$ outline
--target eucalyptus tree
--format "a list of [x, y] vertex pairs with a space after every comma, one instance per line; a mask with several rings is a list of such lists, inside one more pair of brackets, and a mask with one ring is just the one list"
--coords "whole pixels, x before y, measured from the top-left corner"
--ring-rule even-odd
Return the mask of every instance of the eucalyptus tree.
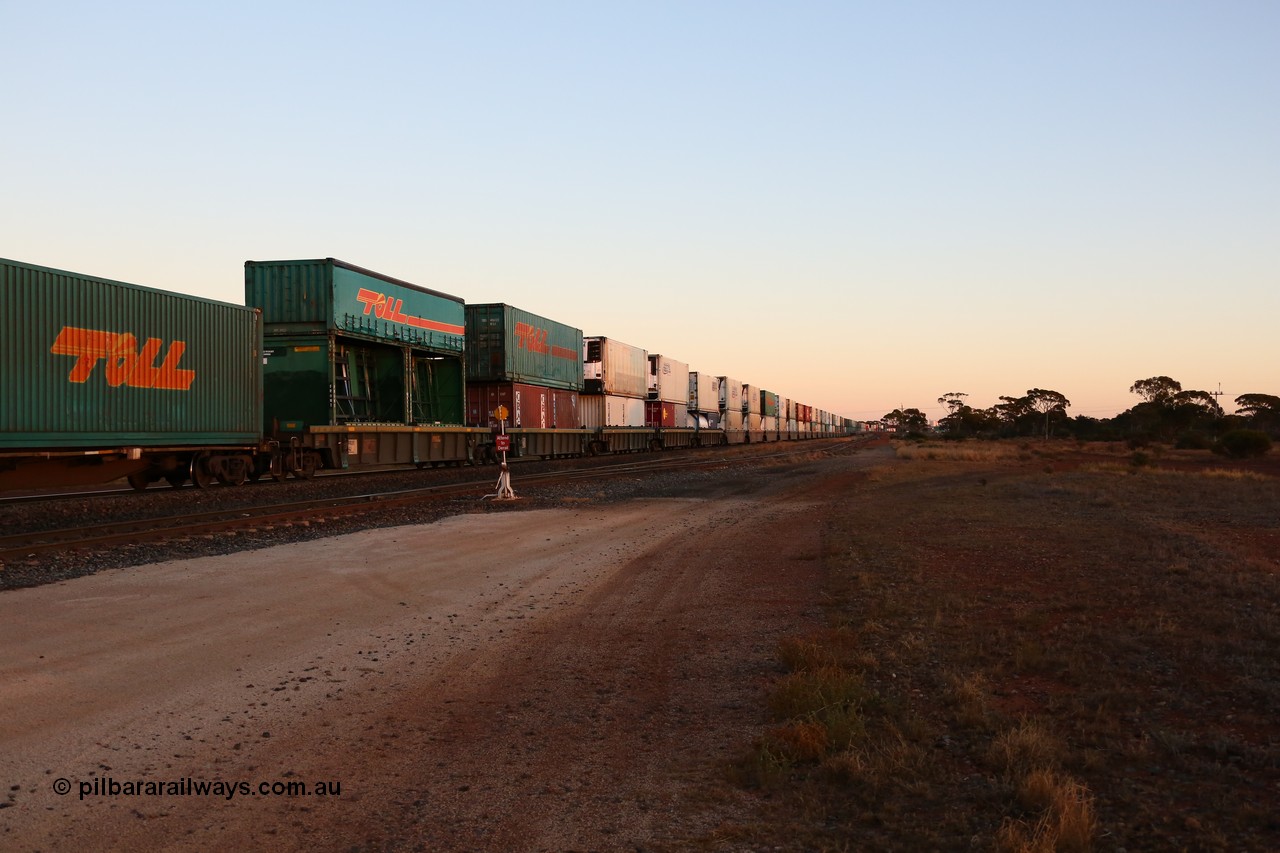
[[1072, 403], [1061, 393], [1053, 390], [1034, 388], [1028, 390], [1026, 397], [1031, 408], [1045, 416], [1044, 426], [1046, 439], [1048, 439], [1050, 431], [1050, 416], [1056, 413], [1060, 414], [1062, 418], [1066, 419], [1066, 410]]

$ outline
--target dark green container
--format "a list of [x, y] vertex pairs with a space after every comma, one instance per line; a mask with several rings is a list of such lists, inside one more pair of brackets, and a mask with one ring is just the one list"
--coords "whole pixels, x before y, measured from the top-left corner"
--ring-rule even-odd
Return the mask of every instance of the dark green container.
[[781, 399], [779, 394], [764, 390], [760, 390], [761, 408], [761, 415], [767, 417], [779, 417], [781, 409]]
[[370, 339], [400, 343], [440, 353], [463, 353], [465, 321], [463, 299], [388, 277], [332, 258], [311, 260], [245, 262], [245, 304], [262, 309], [266, 335], [331, 331]]
[[361, 424], [427, 425], [459, 425], [463, 423], [465, 391], [461, 358], [438, 355], [402, 345], [381, 344], [329, 332], [316, 335], [273, 335], [265, 340], [263, 375], [266, 399], [263, 424], [268, 435], [304, 432], [310, 427]]
[[253, 445], [259, 440], [262, 420], [261, 325], [258, 311], [249, 308], [65, 271], [0, 259], [0, 449], [82, 449], [132, 446]]
[[319, 260], [245, 262], [246, 303], [263, 309], [265, 337], [264, 378], [266, 401], [263, 423], [268, 434], [304, 432], [309, 428], [364, 424], [417, 425], [461, 425], [464, 419], [465, 393], [463, 352], [465, 324], [464, 301], [330, 258]]
[[466, 305], [467, 381], [498, 382], [514, 382], [575, 391], [583, 389], [582, 331], [509, 305], [491, 303]]

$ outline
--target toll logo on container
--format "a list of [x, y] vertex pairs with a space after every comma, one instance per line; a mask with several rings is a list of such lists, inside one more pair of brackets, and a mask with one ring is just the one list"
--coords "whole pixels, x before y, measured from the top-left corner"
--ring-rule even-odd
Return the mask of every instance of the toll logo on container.
[[100, 361], [104, 363], [103, 370], [108, 386], [187, 391], [196, 377], [196, 371], [178, 367], [186, 348], [186, 341], [174, 341], [169, 344], [162, 361], [157, 365], [164, 343], [160, 338], [149, 338], [139, 349], [137, 337], [131, 332], [122, 333], [66, 326], [60, 331], [51, 348], [53, 354], [70, 356], [76, 359], [67, 377], [73, 383], [86, 383]]
[[360, 288], [357, 293], [356, 300], [364, 305], [363, 315], [367, 316], [371, 315], [383, 320], [426, 330], [443, 332], [461, 336], [465, 330], [464, 326], [407, 314], [403, 310], [404, 300], [365, 288]]
[[525, 322], [516, 322], [514, 329], [514, 336], [519, 342], [521, 347], [529, 351], [541, 354], [547, 354], [553, 357], [578, 362], [578, 351], [554, 345], [548, 343], [549, 331]]

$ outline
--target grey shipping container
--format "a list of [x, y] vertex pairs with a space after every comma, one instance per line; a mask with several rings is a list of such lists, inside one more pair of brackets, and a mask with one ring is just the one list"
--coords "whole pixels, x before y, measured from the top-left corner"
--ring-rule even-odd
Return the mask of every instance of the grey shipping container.
[[262, 328], [258, 310], [101, 278], [0, 259], [0, 347], [4, 368], [0, 372], [0, 450], [141, 446], [256, 445], [261, 436], [262, 412], [261, 358]]
[[504, 381], [581, 391], [583, 386], [582, 331], [506, 304], [486, 303], [465, 306], [467, 381]]

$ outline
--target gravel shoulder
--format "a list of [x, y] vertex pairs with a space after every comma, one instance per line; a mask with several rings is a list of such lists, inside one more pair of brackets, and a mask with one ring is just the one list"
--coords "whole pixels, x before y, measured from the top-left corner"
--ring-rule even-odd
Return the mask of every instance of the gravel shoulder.
[[[760, 697], [780, 635], [818, 621], [824, 496], [859, 471], [889, 460], [884, 450], [662, 481], [625, 500], [595, 501], [589, 496], [534, 497], [515, 511], [489, 511], [242, 552], [124, 568], [0, 595], [0, 746], [6, 787], [0, 845], [13, 850], [250, 848], [297, 849], [566, 850], [680, 847], [684, 838], [705, 837], [749, 805], [723, 781], [725, 765], [761, 725]], [[340, 782], [339, 796], [266, 796], [258, 784]], [[188, 794], [185, 779], [249, 784], [229, 796]], [[177, 783], [167, 794], [103, 795], [112, 784]], [[70, 794], [54, 793], [58, 778], [71, 782]]]

